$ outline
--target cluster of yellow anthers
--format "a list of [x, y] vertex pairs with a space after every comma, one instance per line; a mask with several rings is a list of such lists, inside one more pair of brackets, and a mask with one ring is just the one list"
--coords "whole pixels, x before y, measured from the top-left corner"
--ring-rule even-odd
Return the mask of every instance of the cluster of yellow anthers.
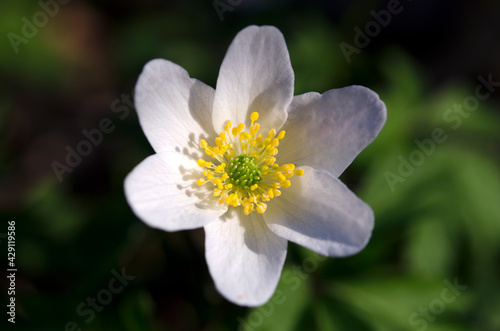
[[295, 168], [295, 164], [285, 164], [281, 166], [275, 162], [278, 151], [279, 140], [283, 139], [286, 131], [282, 131], [276, 136], [276, 129], [271, 129], [266, 137], [259, 133], [260, 125], [256, 122], [259, 117], [258, 112], [252, 112], [251, 117], [251, 124], [249, 132], [243, 132], [245, 124], [241, 123], [231, 129], [232, 125], [230, 121], [224, 126], [225, 131], [221, 133], [215, 140], [216, 147], [209, 146], [206, 140], [200, 140], [200, 146], [220, 164], [216, 165], [199, 158], [197, 162], [200, 167], [206, 168], [203, 173], [206, 178], [197, 179], [198, 186], [210, 182], [214, 185], [213, 195], [219, 197], [219, 204], [226, 203], [234, 207], [243, 206], [246, 216], [255, 210], [259, 213], [264, 213], [267, 208], [266, 202], [282, 194], [279, 188], [288, 188], [291, 184], [289, 180], [294, 174], [300, 176], [304, 174], [304, 170]]

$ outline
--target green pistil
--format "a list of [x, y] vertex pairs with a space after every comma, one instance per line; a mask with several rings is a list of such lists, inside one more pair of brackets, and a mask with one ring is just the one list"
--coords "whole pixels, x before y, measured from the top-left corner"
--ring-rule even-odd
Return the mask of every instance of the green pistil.
[[257, 183], [261, 180], [261, 168], [255, 164], [255, 158], [249, 156], [245, 154], [242, 154], [232, 160], [228, 165], [226, 169], [226, 173], [228, 174], [230, 182], [235, 186], [239, 187], [245, 190], [249, 189], [253, 185]]

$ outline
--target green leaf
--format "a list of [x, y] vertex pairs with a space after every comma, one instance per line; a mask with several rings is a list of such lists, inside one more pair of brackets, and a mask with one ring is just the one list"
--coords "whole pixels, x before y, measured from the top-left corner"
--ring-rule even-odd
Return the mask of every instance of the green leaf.
[[305, 274], [295, 269], [289, 268], [285, 268], [275, 293], [271, 299], [264, 305], [260, 307], [252, 309], [248, 315], [244, 319], [238, 316], [238, 321], [243, 330], [252, 328], [257, 331], [287, 331], [294, 330], [294, 326], [297, 324], [309, 301], [309, 290]]
[[314, 316], [316, 320], [316, 324], [318, 328], [318, 331], [333, 331], [340, 330], [340, 324], [336, 320], [337, 316], [329, 312], [328, 308], [325, 303], [320, 302], [320, 303], [314, 305], [313, 310]]
[[317, 17], [309, 22], [304, 22], [303, 27], [293, 37], [288, 40], [288, 46], [291, 60], [295, 75], [295, 93], [296, 95], [312, 91], [317, 91], [321, 93], [329, 89], [341, 87], [347, 75], [347, 68], [342, 54], [336, 46], [340, 41], [335, 31], [332, 31], [330, 25], [326, 22]]
[[33, 215], [37, 220], [37, 224], [43, 233], [56, 242], [67, 243], [73, 239], [83, 227], [85, 222], [84, 216], [81, 211], [76, 208], [74, 204], [69, 201], [64, 191], [64, 187], [53, 180], [46, 180], [39, 183], [30, 193], [28, 199], [30, 203]]
[[445, 308], [440, 314], [434, 314], [435, 320], [445, 320], [446, 315], [457, 312], [462, 313], [471, 307], [472, 303], [471, 299], [470, 286], [452, 299], [451, 290], [446, 293], [449, 303], [444, 303], [442, 299], [443, 292], [447, 287], [446, 281], [453, 283], [453, 277], [430, 281], [419, 279], [399, 277], [375, 277], [371, 279], [363, 279], [335, 284], [330, 287], [330, 294], [353, 307], [353, 311], [361, 318], [365, 320], [377, 330], [415, 330], [411, 323], [416, 324], [415, 319], [421, 319], [420, 306], [429, 309], [433, 302], [441, 301]]
[[120, 316], [127, 331], [142, 331], [155, 330], [151, 322], [152, 319], [154, 303], [149, 293], [141, 291], [140, 292], [134, 291], [128, 291], [125, 297], [120, 304], [119, 309]]
[[413, 275], [420, 275], [429, 278], [442, 277], [448, 273], [452, 264], [454, 256], [453, 254], [454, 250], [453, 238], [450, 234], [455, 232], [450, 230], [448, 224], [441, 219], [434, 217], [430, 217], [416, 220], [410, 224], [406, 252], [406, 262]]

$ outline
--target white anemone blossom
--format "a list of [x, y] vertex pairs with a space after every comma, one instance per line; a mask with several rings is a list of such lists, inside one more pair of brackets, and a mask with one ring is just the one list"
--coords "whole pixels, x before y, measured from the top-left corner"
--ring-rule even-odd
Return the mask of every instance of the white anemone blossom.
[[361, 151], [376, 137], [386, 120], [386, 107], [375, 92], [360, 85], [330, 90], [322, 94], [314, 92], [293, 96], [294, 76], [284, 38], [278, 29], [268, 26], [250, 26], [238, 33], [229, 48], [221, 66], [215, 90], [190, 76], [183, 68], [167, 60], [155, 59], [146, 64], [136, 86], [135, 101], [140, 124], [155, 153], [137, 165], [125, 179], [125, 195], [134, 213], [149, 226], [167, 231], [176, 231], [203, 227], [205, 232], [205, 253], [209, 271], [219, 292], [232, 303], [247, 306], [259, 306], [269, 300], [277, 285], [286, 256], [288, 239], [324, 256], [347, 256], [357, 253], [366, 246], [374, 225], [373, 211], [337, 178]]

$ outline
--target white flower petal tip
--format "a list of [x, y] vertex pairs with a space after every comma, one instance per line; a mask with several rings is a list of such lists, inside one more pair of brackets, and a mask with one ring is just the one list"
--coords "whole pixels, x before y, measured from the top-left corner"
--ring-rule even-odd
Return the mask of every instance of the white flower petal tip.
[[135, 99], [139, 120], [145, 134], [157, 154], [148, 157], [126, 176], [124, 187], [127, 200], [135, 214], [148, 225], [168, 232], [203, 227], [206, 234], [206, 261], [217, 290], [229, 301], [242, 306], [260, 306], [270, 299], [277, 285], [286, 255], [288, 239], [318, 253], [329, 256], [348, 256], [358, 252], [368, 244], [374, 224], [373, 210], [336, 178], [378, 134], [386, 120], [386, 108], [376, 93], [359, 85], [318, 93], [308, 93], [293, 97], [294, 75], [283, 35], [276, 28], [251, 26], [241, 31], [231, 44], [221, 66], [216, 90], [190, 77], [184, 69], [167, 60], [153, 60], [146, 65], [137, 83]]
[[280, 152], [280, 156], [298, 165], [307, 165], [317, 169], [325, 170], [338, 177], [364, 148], [372, 142], [381, 130], [386, 121], [387, 111], [384, 103], [374, 91], [362, 86], [350, 86], [338, 89], [330, 90], [322, 94], [313, 92], [296, 96], [288, 109], [288, 119], [283, 129], [287, 131], [294, 131], [294, 135], [283, 142]]
[[280, 199], [270, 206], [264, 216], [269, 227], [273, 232], [282, 237], [306, 247], [320, 254], [328, 256], [349, 256], [357, 253], [365, 247], [370, 239], [374, 224], [374, 217], [372, 209], [347, 188], [344, 184], [327, 172], [306, 167], [304, 175], [296, 179], [291, 188], [285, 191]]
[[221, 131], [228, 120], [237, 123], [242, 122], [248, 126], [251, 112], [257, 112], [261, 113], [261, 124], [265, 130], [274, 127], [280, 128], [285, 121], [287, 115], [285, 110], [293, 99], [294, 75], [284, 37], [279, 30], [271, 26], [250, 26], [239, 32], [230, 46], [222, 63], [218, 77], [214, 103], [213, 123], [216, 131]]
[[219, 292], [228, 300], [238, 305], [245, 306], [259, 306], [266, 303], [272, 296], [279, 280], [287, 251], [287, 240], [276, 235], [268, 229], [261, 215], [253, 214], [247, 218], [240, 212], [233, 209], [217, 221], [209, 223], [204, 227], [206, 235], [206, 258], [210, 273]]
[[167, 60], [156, 59], [147, 63], [138, 80], [135, 90], [135, 103], [140, 123], [144, 132], [155, 152], [172, 151], [188, 147], [188, 143], [198, 141], [202, 138], [206, 138], [215, 134], [211, 123], [214, 89], [195, 79], [190, 78], [187, 72], [181, 67]]

